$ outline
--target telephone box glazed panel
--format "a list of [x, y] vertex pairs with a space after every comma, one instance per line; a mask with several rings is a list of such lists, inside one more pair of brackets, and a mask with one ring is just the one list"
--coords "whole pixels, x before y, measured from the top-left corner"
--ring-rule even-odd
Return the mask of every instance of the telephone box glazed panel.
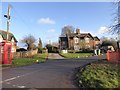
[[0, 44], [2, 56], [2, 64], [11, 64], [12, 62], [12, 43], [8, 42], [4, 42], [6, 43], [2, 43]]

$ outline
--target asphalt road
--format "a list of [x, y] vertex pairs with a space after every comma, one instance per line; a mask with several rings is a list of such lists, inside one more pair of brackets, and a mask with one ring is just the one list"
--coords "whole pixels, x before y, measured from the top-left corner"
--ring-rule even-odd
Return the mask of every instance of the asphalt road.
[[97, 60], [99, 59], [103, 59], [106, 57], [104, 56], [96, 56], [94, 57], [87, 58], [81, 59], [75, 59], [67, 60], [61, 59], [55, 60], [51, 60], [47, 62], [33, 65], [29, 66], [20, 67], [16, 68], [12, 68], [4, 69], [2, 71], [2, 81], [0, 81], [0, 84], [2, 84], [2, 88], [77, 88], [77, 87], [74, 83], [74, 74], [75, 68], [77, 68], [84, 65]]

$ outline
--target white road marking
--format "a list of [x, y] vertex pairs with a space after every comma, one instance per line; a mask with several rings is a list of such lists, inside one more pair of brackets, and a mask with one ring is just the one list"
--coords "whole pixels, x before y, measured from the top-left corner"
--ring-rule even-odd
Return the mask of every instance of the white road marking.
[[16, 79], [18, 77], [14, 77], [9, 79], [4, 80], [4, 82], [6, 82]]
[[[13, 87], [18, 88], [25, 88], [27, 86], [22, 86], [16, 85], [12, 85]], [[5, 83], [8, 84], [12, 84], [9, 82]]]
[[1, 83], [3, 83], [14, 80], [18, 78], [26, 76], [34, 73], [39, 71], [41, 70], [37, 70], [33, 72], [32, 72], [19, 76], [14, 77], [1, 81], [0, 82]]
[[16, 86], [19, 88], [25, 88], [27, 86]]

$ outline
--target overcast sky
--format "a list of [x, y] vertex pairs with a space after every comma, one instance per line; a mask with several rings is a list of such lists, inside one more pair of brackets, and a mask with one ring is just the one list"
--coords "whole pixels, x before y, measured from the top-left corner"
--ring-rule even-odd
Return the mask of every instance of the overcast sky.
[[107, 34], [103, 34], [109, 29], [107, 27], [111, 25], [113, 22], [113, 17], [114, 17], [113, 13], [115, 12], [113, 9], [114, 7], [112, 3], [108, 2], [70, 2], [60, 2], [56, 3], [52, 2], [13, 2], [6, 3], [8, 2], [2, 2], [2, 24], [0, 24], [0, 29], [5, 30], [6, 30], [6, 21], [7, 19], [3, 17], [7, 12], [8, 4], [10, 4], [12, 5], [11, 12], [10, 33], [11, 32], [14, 34], [18, 41], [20, 41], [25, 35], [32, 34], [37, 40], [39, 37], [41, 38], [43, 43], [48, 43], [49, 40], [51, 40], [51, 42], [55, 42], [58, 41], [58, 38], [61, 33], [61, 29], [66, 25], [71, 25], [75, 27], [76, 28], [80, 28], [81, 32], [80, 30], [81, 33], [88, 32], [92, 34], [94, 36], [103, 37], [101, 36], [106, 36], [110, 37], [112, 35]]

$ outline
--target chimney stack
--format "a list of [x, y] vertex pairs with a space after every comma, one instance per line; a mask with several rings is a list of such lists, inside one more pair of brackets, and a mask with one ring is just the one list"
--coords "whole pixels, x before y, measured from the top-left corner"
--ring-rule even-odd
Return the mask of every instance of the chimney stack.
[[80, 34], [80, 29], [78, 27], [76, 30], [77, 35], [78, 34]]

